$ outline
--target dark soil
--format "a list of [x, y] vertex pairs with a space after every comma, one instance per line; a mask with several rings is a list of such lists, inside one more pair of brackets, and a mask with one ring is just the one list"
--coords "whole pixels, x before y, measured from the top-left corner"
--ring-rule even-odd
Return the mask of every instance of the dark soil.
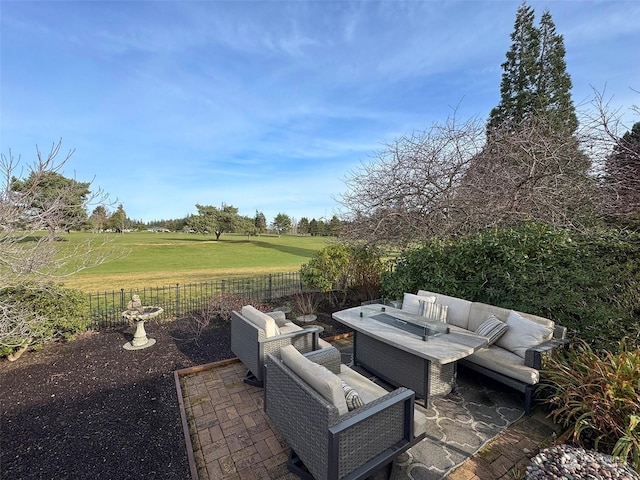
[[[87, 333], [70, 342], [51, 344], [39, 350], [26, 352], [17, 362], [0, 361], [0, 479], [25, 479], [188, 479], [189, 471], [174, 379], [174, 370], [231, 358], [229, 323], [220, 321], [203, 331], [195, 342], [191, 320], [184, 319], [169, 323], [145, 322], [147, 334], [158, 342], [150, 348], [134, 351], [125, 350], [122, 346], [133, 338], [134, 327]], [[344, 327], [333, 321], [328, 313], [319, 313], [317, 323], [325, 328], [323, 338], [344, 332]]]

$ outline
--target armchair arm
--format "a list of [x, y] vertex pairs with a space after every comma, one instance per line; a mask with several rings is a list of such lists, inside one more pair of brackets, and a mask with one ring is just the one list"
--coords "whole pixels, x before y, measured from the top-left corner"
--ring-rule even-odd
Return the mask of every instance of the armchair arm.
[[[414, 444], [416, 440], [413, 435], [413, 420], [415, 395], [413, 391], [402, 386], [380, 398], [357, 409], [342, 417], [340, 422], [329, 429], [328, 447], [329, 451], [329, 478], [343, 478], [346, 474], [358, 479], [367, 472], [375, 471], [391, 461], [400, 453]], [[358, 448], [354, 449], [355, 444]]]
[[280, 311], [275, 311], [271, 312], [267, 312], [266, 314], [274, 319], [276, 323], [279, 327], [285, 324], [287, 320], [286, 318], [286, 314], [284, 312]]
[[566, 337], [567, 331], [567, 327], [559, 325], [556, 324], [554, 328], [553, 337], [555, 339], [565, 339]]
[[542, 355], [556, 348], [559, 348], [570, 342], [565, 339], [554, 338], [544, 342], [532, 348], [526, 350], [525, 355], [525, 365], [539, 370], [542, 368]]
[[304, 354], [312, 351], [318, 349], [319, 330], [310, 328], [270, 337], [262, 337], [258, 339], [259, 357], [264, 364], [265, 355], [271, 353], [278, 355], [281, 347], [288, 345], [293, 345], [299, 351]]
[[325, 348], [313, 351], [305, 354], [305, 357], [314, 362], [324, 366], [332, 372], [337, 374], [340, 372], [341, 358], [341, 354], [339, 350], [334, 347], [329, 348]]

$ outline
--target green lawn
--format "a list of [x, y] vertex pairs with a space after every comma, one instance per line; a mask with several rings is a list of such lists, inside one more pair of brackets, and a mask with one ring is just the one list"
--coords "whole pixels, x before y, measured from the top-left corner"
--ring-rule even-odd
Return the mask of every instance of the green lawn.
[[[332, 240], [325, 237], [274, 236], [266, 235], [251, 237], [225, 233], [217, 242], [214, 237], [196, 234], [138, 232], [121, 234], [106, 234], [97, 238], [98, 242], [108, 240], [107, 245], [94, 247], [98, 251], [106, 251], [111, 248], [119, 250], [115, 257], [100, 265], [84, 270], [63, 280], [66, 286], [89, 292], [138, 287], [169, 285], [177, 283], [193, 283], [225, 278], [254, 276], [268, 273], [297, 271], [318, 250]], [[74, 232], [68, 235], [60, 234], [62, 250], [68, 253], [93, 236], [89, 234]]]

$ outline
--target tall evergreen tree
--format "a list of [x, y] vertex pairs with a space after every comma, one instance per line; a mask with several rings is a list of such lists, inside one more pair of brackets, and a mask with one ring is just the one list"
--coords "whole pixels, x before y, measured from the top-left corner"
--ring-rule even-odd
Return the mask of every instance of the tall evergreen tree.
[[537, 82], [537, 64], [540, 50], [539, 39], [539, 33], [534, 24], [535, 13], [532, 7], [523, 4], [519, 7], [511, 36], [512, 44], [506, 55], [506, 60], [502, 65], [503, 72], [500, 85], [501, 101], [491, 112], [488, 124], [488, 131], [490, 132], [497, 128], [502, 128], [508, 122], [516, 125], [531, 114], [535, 103], [535, 94]]
[[566, 71], [566, 63], [564, 59], [566, 52], [562, 35], [557, 34], [555, 25], [548, 10], [541, 17], [539, 30], [540, 50], [536, 96], [537, 102], [536, 111], [546, 116], [547, 122], [552, 127], [571, 135], [577, 130], [578, 122], [570, 91], [573, 86], [569, 75]]
[[258, 234], [266, 233], [267, 229], [267, 222], [264, 213], [257, 211], [254, 220], [254, 225]]
[[501, 98], [500, 102], [490, 113], [487, 128], [489, 134], [499, 129], [503, 131], [514, 131], [522, 121], [543, 117], [543, 123], [553, 129], [571, 135], [575, 132], [578, 123], [570, 92], [572, 85], [570, 77], [566, 70], [564, 39], [557, 32], [549, 10], [543, 13], [538, 29], [534, 25], [535, 12], [531, 6], [522, 3], [517, 12], [513, 32], [511, 36], [512, 44], [506, 55], [506, 60], [502, 65], [503, 72], [500, 86]]

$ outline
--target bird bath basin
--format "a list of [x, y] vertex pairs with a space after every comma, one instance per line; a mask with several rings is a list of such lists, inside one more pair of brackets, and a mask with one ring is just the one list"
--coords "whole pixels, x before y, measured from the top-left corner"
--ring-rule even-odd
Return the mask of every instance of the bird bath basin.
[[129, 308], [122, 313], [122, 316], [136, 323], [136, 331], [131, 342], [127, 342], [123, 347], [124, 349], [131, 350], [136, 350], [149, 347], [155, 344], [157, 340], [150, 338], [148, 338], [144, 327], [144, 322], [157, 316], [163, 313], [163, 308], [159, 307], [145, 306], [134, 306], [128, 305]]

